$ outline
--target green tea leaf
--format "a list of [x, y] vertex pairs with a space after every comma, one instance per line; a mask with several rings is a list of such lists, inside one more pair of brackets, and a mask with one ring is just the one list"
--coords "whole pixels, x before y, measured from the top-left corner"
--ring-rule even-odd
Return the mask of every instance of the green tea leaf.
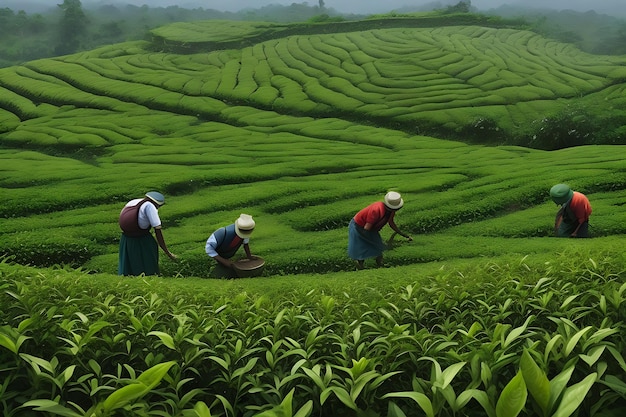
[[290, 417], [293, 415], [292, 410], [293, 395], [296, 389], [292, 389], [284, 398], [280, 404], [275, 406], [271, 409], [264, 411], [254, 416], [256, 417]]
[[503, 348], [507, 348], [511, 343], [519, 337], [525, 332], [527, 327], [530, 322], [535, 317], [531, 315], [526, 319], [525, 323], [521, 326], [512, 330], [511, 331], [507, 336], [503, 344]]
[[370, 381], [378, 377], [380, 375], [374, 371], [368, 371], [357, 378], [354, 382], [354, 384], [350, 391], [351, 398], [356, 401], [359, 396], [361, 392]]
[[581, 354], [579, 355], [582, 360], [590, 366], [593, 366], [601, 357], [606, 347], [606, 345], [598, 345], [600, 346], [596, 346], [590, 350], [589, 355]]
[[36, 357], [32, 355], [21, 353], [20, 357], [28, 362], [34, 369], [37, 374], [41, 373], [41, 368], [47, 371], [51, 374], [54, 374], [55, 369], [51, 362], [47, 361], [44, 359]]
[[161, 363], [148, 369], [141, 374], [137, 379], [137, 381], [146, 385], [150, 389], [154, 388], [162, 379], [169, 370], [176, 362], [172, 361]]
[[496, 412], [494, 406], [490, 403], [489, 397], [485, 391], [474, 389], [470, 389], [460, 393], [457, 397], [455, 407], [457, 411], [464, 407], [471, 399], [475, 399], [483, 408], [487, 414], [488, 417], [496, 417]]
[[169, 348], [169, 349], [176, 350], [176, 348], [174, 340], [172, 336], [164, 332], [158, 331], [152, 331], [146, 334], [149, 336], [157, 336], [165, 346]]
[[566, 310], [568, 305], [579, 296], [579, 294], [575, 294], [568, 297], [564, 301], [561, 305], [560, 309], [564, 311]]
[[616, 328], [602, 328], [593, 333], [585, 343], [585, 345], [586, 345], [599, 342], [607, 337], [617, 333], [619, 333], [620, 330]]
[[556, 402], [567, 385], [576, 366], [571, 365], [566, 369], [561, 372], [550, 381], [550, 409], [554, 409]]
[[388, 402], [388, 407], [387, 416], [385, 417], [406, 417], [406, 415], [402, 410], [401, 408], [396, 405], [393, 401]]
[[439, 378], [437, 378], [437, 382], [432, 386], [438, 386], [439, 388], [444, 389], [449, 385], [461, 369], [465, 366], [466, 362], [461, 362], [451, 365], [443, 371]]
[[229, 368], [229, 363], [225, 360], [219, 357], [215, 356], [210, 356], [209, 359], [210, 359], [217, 363], [221, 366], [226, 370], [230, 369]]
[[195, 412], [197, 417], [212, 417], [209, 407], [207, 406], [205, 402], [201, 401], [200, 401], [195, 404], [193, 409]]
[[596, 373], [592, 373], [579, 382], [566, 389], [559, 405], [552, 417], [568, 417], [572, 415], [580, 405], [595, 382], [597, 375]]
[[254, 357], [249, 360], [245, 366], [234, 371], [232, 375], [232, 379], [237, 378], [246, 374], [255, 366], [258, 360], [258, 357]]
[[550, 382], [543, 370], [538, 366], [528, 351], [525, 348], [520, 361], [520, 369], [527, 387], [532, 397], [538, 404], [543, 412], [544, 415], [547, 415], [548, 411], [550, 396]]
[[224, 396], [217, 394], [216, 397], [222, 404], [223, 407], [226, 412], [225, 414], [229, 416], [231, 415], [233, 416], [237, 414], [234, 411], [233, 406]]
[[576, 333], [567, 343], [564, 349], [564, 353], [566, 357], [571, 353], [578, 342], [583, 335], [593, 328], [591, 326], [587, 326]]
[[555, 352], [557, 347], [557, 343], [562, 342], [563, 337], [559, 334], [553, 336], [550, 340], [546, 345], [546, 347], [544, 350], [544, 362], [548, 364], [548, 359], [552, 356], [554, 356], [553, 352]]
[[420, 407], [425, 413], [427, 417], [433, 417], [435, 416], [432, 403], [430, 399], [426, 395], [422, 393], [412, 391], [414, 392], [394, 392], [383, 395], [382, 398], [406, 398], [414, 400]]
[[51, 413], [57, 416], [68, 417], [84, 417], [85, 413], [78, 413], [63, 406], [58, 403], [58, 402], [50, 400], [32, 400], [23, 404], [22, 407], [32, 407], [36, 411], [40, 411], [44, 412]]
[[319, 373], [320, 369], [319, 365], [315, 365], [313, 369], [305, 368], [303, 367], [302, 369], [310, 379], [314, 382], [316, 386], [323, 390], [326, 389], [326, 385], [321, 377]]
[[108, 412], [125, 406], [146, 395], [151, 389], [144, 384], [136, 382], [120, 388], [113, 392], [104, 400], [103, 405], [104, 410]]
[[618, 393], [625, 398], [626, 394], [626, 383], [620, 379], [612, 375], [608, 375], [603, 380], [597, 381], [602, 383]]
[[113, 392], [103, 401], [103, 408], [107, 411], [115, 410], [139, 399], [149, 393], [162, 379], [169, 370], [175, 364], [174, 360], [158, 364], [146, 370], [138, 377], [136, 381]]
[[307, 417], [311, 415], [313, 410], [313, 402], [312, 400], [308, 400], [293, 416], [294, 417]]
[[522, 373], [518, 372], [514, 378], [506, 385], [501, 394], [496, 405], [496, 417], [516, 417], [521, 411], [525, 405], [528, 393], [527, 390]]
[[626, 372], [626, 362], [623, 356], [618, 350], [611, 346], [608, 346], [608, 349], [620, 366], [623, 371]]
[[344, 388], [333, 386], [335, 387], [330, 387], [323, 391], [320, 395], [320, 400], [323, 404], [331, 393], [334, 393], [341, 402], [348, 407], [354, 410], [359, 410], [356, 404], [353, 400], [349, 393]]
[[9, 350], [15, 354], [17, 354], [18, 350], [16, 345], [14, 341], [10, 339], [7, 335], [0, 333], [0, 346], [2, 346]]

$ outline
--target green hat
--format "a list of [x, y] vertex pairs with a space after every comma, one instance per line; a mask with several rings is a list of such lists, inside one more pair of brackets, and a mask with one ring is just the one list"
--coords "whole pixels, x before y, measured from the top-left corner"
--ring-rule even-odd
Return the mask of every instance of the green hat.
[[558, 184], [553, 186], [550, 190], [550, 195], [553, 201], [557, 204], [561, 205], [566, 203], [572, 198], [573, 192], [569, 186], [565, 184]]

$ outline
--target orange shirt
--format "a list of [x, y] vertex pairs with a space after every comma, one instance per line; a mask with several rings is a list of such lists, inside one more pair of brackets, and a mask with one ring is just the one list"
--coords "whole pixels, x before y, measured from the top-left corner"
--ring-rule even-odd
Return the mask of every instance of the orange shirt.
[[571, 200], [569, 204], [569, 208], [576, 218], [579, 223], [583, 223], [588, 220], [592, 212], [592, 209], [588, 199], [585, 195], [579, 192], [574, 192]]

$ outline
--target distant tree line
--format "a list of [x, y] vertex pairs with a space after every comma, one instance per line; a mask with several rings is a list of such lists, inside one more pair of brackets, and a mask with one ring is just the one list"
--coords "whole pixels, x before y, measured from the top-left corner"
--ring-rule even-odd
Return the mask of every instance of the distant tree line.
[[73, 53], [92, 49], [104, 45], [128, 41], [144, 39], [149, 30], [169, 23], [216, 19], [281, 22], [318, 21], [359, 18], [355, 15], [343, 17], [332, 9], [325, 7], [323, 0], [319, 1], [319, 5], [310, 6], [306, 3], [293, 3], [288, 6], [272, 5], [253, 10], [248, 9], [237, 12], [225, 12], [204, 8], [187, 9], [176, 6], [162, 7], [137, 6], [129, 5], [122, 6], [106, 5], [84, 7], [80, 0], [65, 0], [53, 8], [49, 12], [29, 14], [22, 10], [16, 11], [12, 9], [0, 7], [0, 67], [17, 65], [31, 60]]

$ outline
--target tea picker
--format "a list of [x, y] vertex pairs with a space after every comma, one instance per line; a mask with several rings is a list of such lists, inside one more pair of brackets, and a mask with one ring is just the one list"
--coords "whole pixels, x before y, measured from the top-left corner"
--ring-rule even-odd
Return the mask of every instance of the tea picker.
[[383, 266], [383, 253], [387, 248], [380, 235], [380, 231], [387, 223], [394, 232], [412, 241], [412, 237], [402, 232], [395, 223], [395, 213], [403, 207], [404, 201], [398, 192], [390, 191], [384, 197], [383, 201], [373, 203], [361, 210], [351, 219], [349, 227], [348, 252], [348, 256], [356, 261], [357, 269], [364, 269], [364, 260], [375, 257], [377, 266]]
[[589, 237], [589, 218], [592, 212], [592, 209], [588, 199], [584, 194], [574, 191], [566, 184], [557, 184], [552, 187], [550, 191], [550, 195], [555, 204], [560, 206], [555, 218], [554, 230], [556, 237], [563, 237], [584, 238]]
[[[164, 197], [161, 193], [154, 191], [147, 192], [144, 198], [134, 199], [128, 202], [122, 210], [119, 219], [119, 225], [122, 232], [119, 248], [118, 275], [155, 275], [159, 273], [159, 246], [165, 254], [173, 260], [178, 258], [168, 250], [163, 236], [161, 222], [158, 213], [159, 208], [164, 205], [165, 201]], [[149, 231], [153, 227], [156, 240]]]
[[[251, 215], [245, 214], [241, 214], [237, 220], [232, 224], [218, 229], [212, 233], [205, 243], [205, 253], [216, 262], [210, 274], [211, 277], [233, 278], [243, 276], [251, 276], [260, 275], [264, 266], [264, 262], [262, 258], [252, 255], [249, 246], [249, 239], [256, 225]], [[231, 261], [242, 245], [246, 254], [246, 258], [236, 262]]]

